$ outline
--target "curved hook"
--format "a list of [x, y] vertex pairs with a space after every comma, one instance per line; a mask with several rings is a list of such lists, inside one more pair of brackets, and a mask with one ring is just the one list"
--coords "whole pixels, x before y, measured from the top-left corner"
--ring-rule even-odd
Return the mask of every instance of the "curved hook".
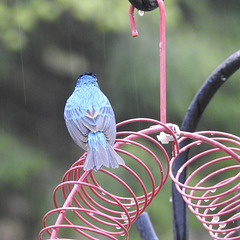
[[[160, 52], [160, 119], [162, 123], [166, 123], [166, 53], [165, 32], [165, 8], [163, 0], [157, 0], [158, 6], [159, 6], [160, 16], [160, 40], [159, 44]], [[132, 35], [132, 36], [137, 38], [138, 34], [134, 17], [134, 9], [135, 9], [133, 5], [130, 5], [129, 12], [129, 17]]]
[[131, 29], [132, 35], [133, 37], [137, 37], [138, 35], [137, 28], [136, 30], [136, 25], [134, 17], [134, 9], [135, 9], [133, 5], [130, 5], [129, 12], [129, 17]]

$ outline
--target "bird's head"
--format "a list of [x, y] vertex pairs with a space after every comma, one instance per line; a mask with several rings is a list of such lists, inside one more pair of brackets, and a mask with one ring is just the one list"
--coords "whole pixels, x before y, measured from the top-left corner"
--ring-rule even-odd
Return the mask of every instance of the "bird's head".
[[81, 75], [79, 77], [77, 81], [76, 87], [88, 86], [89, 85], [94, 85], [98, 87], [97, 79], [95, 74], [93, 74], [90, 72], [86, 72]]

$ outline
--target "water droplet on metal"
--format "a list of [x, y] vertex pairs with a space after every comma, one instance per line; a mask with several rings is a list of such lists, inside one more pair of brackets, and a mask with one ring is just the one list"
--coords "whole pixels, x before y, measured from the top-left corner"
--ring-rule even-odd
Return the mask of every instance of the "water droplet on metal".
[[131, 199], [131, 204], [135, 204], [135, 200], [133, 199]]
[[219, 216], [214, 216], [211, 222], [217, 223], [218, 221], [219, 223], [220, 217]]
[[226, 77], [223, 75], [221, 75], [221, 79], [222, 81], [226, 81]]
[[121, 229], [121, 227], [117, 226], [119, 227], [116, 227], [117, 230]]
[[171, 204], [172, 202], [172, 196], [170, 196], [169, 201]]
[[209, 202], [211, 200], [209, 199], [204, 199], [204, 202]]
[[128, 219], [126, 214], [121, 214], [121, 216], [125, 223], [128, 223]]
[[221, 228], [225, 228], [227, 224], [225, 223], [221, 223], [223, 224], [219, 224], [219, 225]]
[[216, 192], [217, 189], [211, 189], [210, 192], [212, 192], [212, 193]]
[[182, 172], [184, 168], [184, 166], [182, 166], [178, 171], [178, 173], [182, 173]]
[[210, 211], [213, 211], [217, 208], [215, 207], [211, 208], [210, 207]]
[[144, 14], [145, 12], [141, 10], [138, 11], [139, 16], [144, 16]]

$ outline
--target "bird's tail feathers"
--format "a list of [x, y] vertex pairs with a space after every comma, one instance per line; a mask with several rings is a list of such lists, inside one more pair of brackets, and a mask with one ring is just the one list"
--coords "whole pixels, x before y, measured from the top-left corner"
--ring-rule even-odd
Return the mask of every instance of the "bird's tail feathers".
[[125, 163], [123, 159], [118, 155], [111, 145], [107, 142], [105, 137], [103, 133], [101, 132], [94, 133], [90, 132], [88, 136], [88, 140], [89, 150], [86, 157], [84, 165], [84, 170], [93, 170], [97, 171], [103, 166], [105, 166], [109, 168], [118, 168], [120, 164], [121, 165], [125, 165]]

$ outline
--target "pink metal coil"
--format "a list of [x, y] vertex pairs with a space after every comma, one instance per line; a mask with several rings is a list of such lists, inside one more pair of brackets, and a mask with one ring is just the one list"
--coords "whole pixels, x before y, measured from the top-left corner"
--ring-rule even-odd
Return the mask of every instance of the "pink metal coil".
[[[118, 129], [124, 129], [118, 131], [115, 149], [124, 158], [126, 165], [116, 169], [107, 169], [103, 168], [96, 172], [83, 170], [83, 164], [85, 159], [86, 153], [75, 163], [71, 167], [64, 175], [62, 181], [56, 188], [53, 194], [53, 198], [55, 209], [48, 212], [43, 219], [43, 224], [44, 228], [39, 235], [40, 240], [47, 238], [43, 234], [51, 236], [49, 239], [62, 239], [69, 234], [70, 229], [81, 235], [81, 239], [128, 239], [129, 235], [128, 231], [131, 225], [150, 203], [160, 190], [168, 177], [169, 169], [169, 160], [168, 153], [152, 134], [156, 135], [157, 132], [163, 131], [173, 136], [172, 152], [176, 155], [179, 153], [179, 148], [177, 143], [177, 139], [171, 125], [167, 125], [155, 120], [142, 118], [125, 121], [117, 125]], [[128, 128], [135, 129], [140, 125], [146, 123], [151, 126], [139, 131], [128, 130]]]
[[[224, 239], [232, 240], [239, 239], [240, 231], [240, 158], [239, 154], [240, 150], [240, 138], [231, 134], [220, 132], [208, 131], [193, 133], [181, 132], [180, 135], [179, 143], [188, 138], [192, 140], [192, 142], [180, 149], [180, 154], [191, 147], [191, 154], [186, 162], [177, 172], [175, 176], [173, 174], [174, 163], [178, 160], [177, 156], [172, 158], [170, 166], [170, 176], [175, 183], [178, 190], [187, 204], [191, 212], [195, 214], [197, 218], [209, 232], [212, 238], [217, 240]], [[180, 182], [182, 171], [187, 168], [189, 173], [184, 183]]]
[[[108, 169], [101, 169], [97, 172], [84, 172], [83, 167], [83, 163], [85, 159], [86, 153], [67, 171], [63, 178], [62, 183], [58, 185], [54, 192], [53, 197], [54, 204], [56, 209], [49, 212], [44, 216], [43, 221], [44, 228], [39, 235], [40, 240], [42, 240], [44, 232], [50, 235], [50, 239], [59, 239], [58, 235], [61, 230], [71, 229], [80, 234], [88, 239], [97, 239], [101, 236], [108, 239], [128, 239], [129, 235], [128, 231], [131, 225], [150, 203], [163, 186], [168, 176], [169, 170], [169, 158], [167, 152], [157, 140], [150, 135], [154, 133], [162, 131], [173, 137], [172, 150], [174, 156], [178, 154], [179, 150], [176, 136], [171, 124], [166, 126], [166, 82], [165, 55], [165, 8], [162, 0], [157, 0], [159, 5], [160, 15], [160, 41], [159, 45], [160, 49], [160, 114], [161, 122], [150, 119], [131, 119], [118, 124], [117, 128], [127, 127], [131, 125], [130, 129], [118, 131], [115, 147], [116, 151], [123, 155], [126, 165], [116, 170]], [[138, 36], [133, 14], [135, 8], [131, 6], [129, 12], [131, 27], [133, 36]], [[142, 130], [136, 131], [131, 130], [144, 123], [152, 125]], [[57, 219], [55, 224], [48, 226], [47, 222], [54, 214]], [[165, 162], [165, 171], [162, 163], [163, 161]], [[160, 162], [160, 158], [164, 160]], [[62, 198], [62, 202], [58, 199]], [[61, 192], [62, 197], [59, 196]]]
[[[161, 189], [169, 175], [175, 183], [178, 190], [182, 195], [189, 208], [203, 224], [213, 238], [217, 240], [224, 239], [234, 240], [239, 239], [240, 231], [240, 163], [240, 138], [227, 133], [210, 131], [191, 133], [178, 131], [173, 124], [166, 124], [166, 71], [165, 60], [166, 56], [165, 37], [165, 8], [162, 0], [157, 0], [160, 13], [160, 96], [160, 121], [144, 118], [126, 120], [117, 125], [118, 129], [115, 150], [125, 159], [126, 165], [116, 169], [101, 169], [96, 172], [84, 171], [83, 164], [87, 153], [83, 154], [77, 162], [73, 164], [63, 177], [62, 182], [54, 189], [53, 198], [55, 209], [48, 212], [43, 219], [43, 228], [39, 234], [39, 239], [53, 239], [72, 240], [67, 236], [79, 236], [83, 239], [129, 239], [129, 230], [131, 225], [151, 202]], [[178, 155], [191, 148], [192, 154], [174, 176], [173, 171], [174, 164], [178, 159]], [[161, 132], [166, 134], [172, 143], [170, 149], [168, 145], [165, 149], [156, 139], [155, 134]], [[133, 37], [138, 36], [134, 16], [134, 8], [132, 5], [129, 10], [129, 16]], [[188, 167], [189, 175], [184, 183], [180, 182], [182, 172]], [[186, 139], [191, 139], [191, 143], [179, 150], [179, 144]], [[173, 155], [170, 162], [169, 154]]]

